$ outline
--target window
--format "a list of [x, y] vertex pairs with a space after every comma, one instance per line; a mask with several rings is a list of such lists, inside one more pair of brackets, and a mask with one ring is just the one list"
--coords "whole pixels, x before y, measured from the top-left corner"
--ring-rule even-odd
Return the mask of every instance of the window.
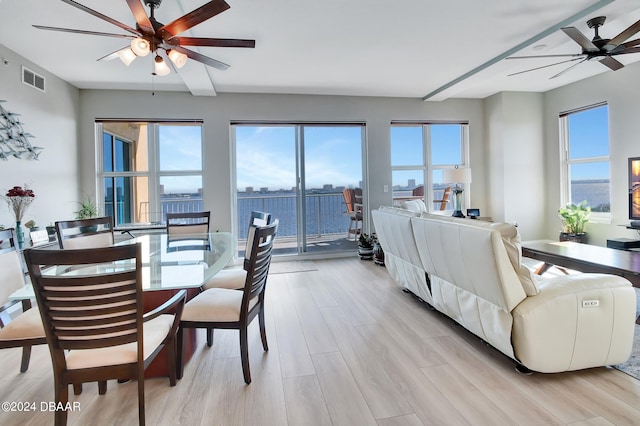
[[98, 150], [101, 156], [100, 185], [103, 202], [101, 209], [105, 215], [113, 216], [115, 224], [164, 222], [167, 212], [187, 212], [203, 210], [202, 183], [202, 132], [200, 123], [176, 123], [116, 122], [107, 121], [97, 123], [103, 149]]
[[[438, 123], [391, 123], [391, 156], [393, 197], [395, 203], [408, 199], [419, 198], [424, 200], [430, 210], [440, 210], [442, 198], [446, 188], [456, 183], [443, 182], [442, 170], [457, 166], [468, 166], [468, 123]], [[449, 200], [445, 205], [446, 210], [453, 210], [453, 201]], [[469, 198], [469, 191], [464, 191], [465, 196]], [[424, 188], [432, 189], [424, 192]]]
[[571, 203], [577, 204], [586, 199], [594, 214], [594, 218], [610, 218], [610, 171], [608, 121], [608, 107], [605, 103], [594, 106], [560, 114], [562, 173], [562, 204]]

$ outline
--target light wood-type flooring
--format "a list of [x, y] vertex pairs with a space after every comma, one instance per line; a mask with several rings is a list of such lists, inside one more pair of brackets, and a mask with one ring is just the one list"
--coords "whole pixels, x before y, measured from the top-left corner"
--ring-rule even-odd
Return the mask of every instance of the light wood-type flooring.
[[[612, 368], [599, 368], [569, 373], [521, 375], [514, 370], [514, 362], [488, 346], [453, 322], [402, 291], [389, 277], [386, 269], [356, 258], [315, 261], [318, 270], [270, 275], [267, 292], [267, 331], [270, 351], [262, 351], [256, 320], [250, 327], [250, 354], [253, 383], [247, 386], [243, 383], [237, 332], [216, 330], [213, 348], [207, 348], [201, 333], [198, 347], [176, 387], [169, 387], [168, 379], [146, 379], [146, 419], [148, 425], [306, 425], [374, 425], [385, 426], [414, 425], [625, 425], [640, 424], [640, 382]], [[36, 412], [0, 412], [0, 425], [53, 425], [53, 413], [41, 410], [41, 403], [53, 400], [53, 383], [48, 349], [44, 346], [34, 348], [30, 369], [24, 374], [19, 373], [20, 350], [0, 350], [0, 401], [36, 404]], [[69, 425], [137, 425], [136, 384], [110, 381], [107, 394], [100, 396], [95, 383], [85, 385], [82, 395], [70, 397], [79, 403], [80, 411], [69, 413]]]

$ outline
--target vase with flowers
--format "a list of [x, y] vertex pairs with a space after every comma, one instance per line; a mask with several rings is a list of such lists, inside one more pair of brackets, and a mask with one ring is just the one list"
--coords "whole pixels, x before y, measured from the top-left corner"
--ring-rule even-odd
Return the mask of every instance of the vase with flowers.
[[35, 198], [34, 192], [25, 185], [25, 187], [15, 186], [7, 191], [5, 198], [9, 207], [13, 211], [16, 222], [16, 238], [19, 244], [24, 243], [24, 236], [21, 223], [24, 214]]

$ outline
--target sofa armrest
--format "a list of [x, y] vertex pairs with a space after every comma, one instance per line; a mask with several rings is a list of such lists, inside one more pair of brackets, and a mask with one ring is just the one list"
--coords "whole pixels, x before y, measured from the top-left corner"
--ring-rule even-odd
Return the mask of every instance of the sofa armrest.
[[617, 276], [601, 274], [578, 274], [551, 278], [538, 282], [540, 294], [525, 298], [512, 312], [513, 318], [512, 342], [516, 358], [531, 370], [542, 372], [552, 372], [567, 371], [625, 362], [631, 353], [635, 323], [636, 303], [635, 291], [628, 280]]

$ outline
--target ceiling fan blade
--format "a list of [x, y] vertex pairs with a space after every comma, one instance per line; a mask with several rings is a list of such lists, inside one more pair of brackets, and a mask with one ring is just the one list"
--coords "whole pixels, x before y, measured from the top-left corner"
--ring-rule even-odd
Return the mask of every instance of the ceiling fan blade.
[[545, 55], [523, 56], [513, 56], [505, 58], [506, 59], [522, 59], [541, 58], [562, 57], [581, 57], [585, 54], [579, 53], [581, 54], [567, 54]]
[[223, 0], [213, 0], [160, 28], [158, 31], [164, 39], [179, 34], [220, 13], [230, 8], [230, 6]]
[[32, 26], [36, 28], [44, 30], [65, 32], [88, 35], [103, 36], [131, 39], [135, 38], [134, 36], [122, 34], [108, 33], [99, 32], [83, 30], [73, 29], [54, 27], [35, 25]]
[[630, 26], [619, 34], [613, 38], [603, 47], [605, 51], [610, 51], [622, 43], [630, 37], [640, 31], [640, 20]]
[[191, 50], [184, 48], [180, 46], [176, 46], [172, 48], [186, 55], [191, 59], [195, 60], [204, 64], [220, 70], [225, 70], [229, 68], [229, 65], [206, 56]]
[[185, 37], [173, 37], [166, 42], [169, 44], [173, 44], [183, 46], [195, 46], [218, 47], [230, 47], [251, 48], [255, 48], [255, 40], [237, 39], [209, 38]]
[[97, 59], [97, 61], [109, 61], [118, 58], [118, 52], [119, 52], [127, 47], [128, 47], [128, 45], [115, 51], [102, 57]]
[[139, 27], [144, 34], [148, 34], [152, 35], [155, 34], [155, 31], [140, 0], [126, 0], [127, 3]]
[[629, 41], [622, 44], [621, 46], [624, 46], [625, 48], [632, 47], [636, 46], [640, 44], [640, 39], [634, 39], [636, 40]]
[[585, 57], [585, 58], [573, 65], [569, 67], [557, 74], [549, 78], [552, 79], [553, 79], [558, 77], [566, 73], [577, 66], [578, 65], [584, 62], [589, 58], [587, 57]]
[[630, 47], [618, 52], [614, 53], [617, 55], [620, 54], [639, 53], [640, 51], [640, 47]]
[[591, 52], [595, 52], [599, 51], [598, 47], [581, 32], [577, 28], [573, 27], [562, 27], [562, 31], [582, 47], [584, 51]]
[[118, 21], [103, 14], [85, 6], [72, 0], [60, 0], [81, 10], [90, 14], [106, 21], [121, 28], [122, 29], [138, 36], [141, 35], [139, 31], [129, 26]]
[[610, 56], [607, 56], [602, 59], [599, 62], [614, 71], [624, 67], [622, 63]]
[[557, 65], [561, 64], [578, 60], [579, 58], [574, 58], [572, 59], [571, 59], [555, 63], [533, 68], [527, 70], [514, 73], [510, 74], [508, 74], [508, 76], [512, 76], [529, 72]]

